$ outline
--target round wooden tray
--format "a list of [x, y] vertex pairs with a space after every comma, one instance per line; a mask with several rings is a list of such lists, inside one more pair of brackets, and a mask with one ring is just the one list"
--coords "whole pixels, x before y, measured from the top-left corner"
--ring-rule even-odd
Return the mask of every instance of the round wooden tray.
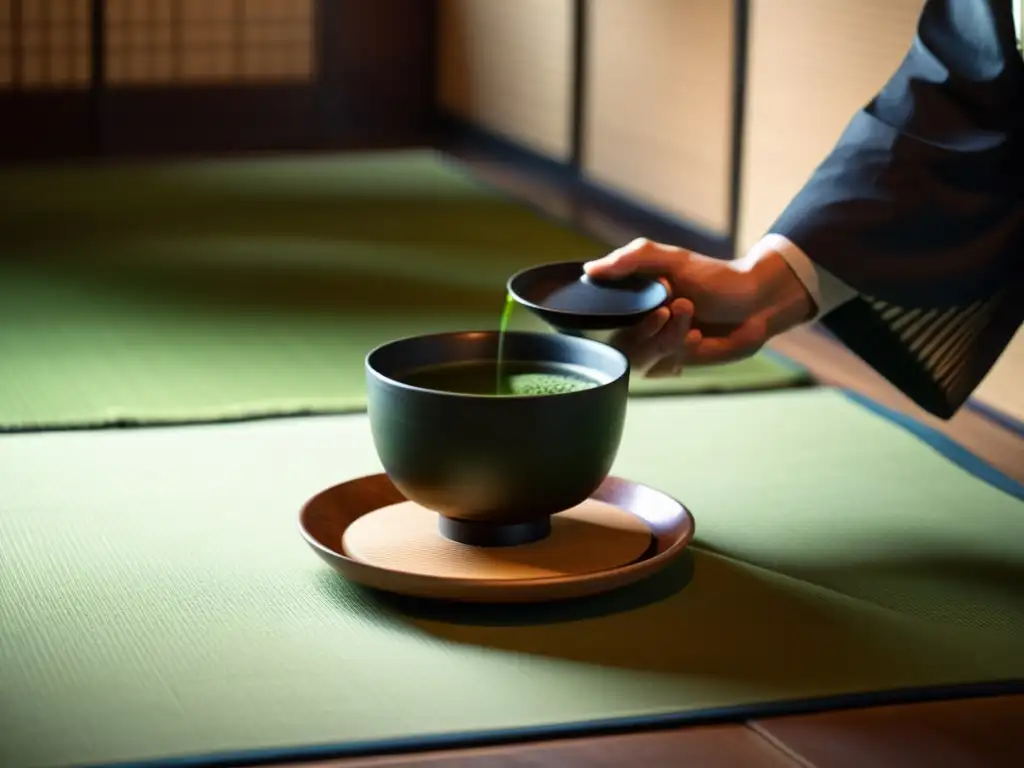
[[348, 526], [360, 516], [407, 500], [384, 473], [354, 479], [322, 491], [304, 505], [298, 518], [302, 537], [320, 557], [347, 579], [366, 587], [413, 597], [477, 603], [534, 603], [589, 596], [620, 588], [655, 574], [681, 555], [693, 538], [695, 525], [689, 510], [677, 500], [651, 487], [616, 477], [608, 477], [593, 495], [593, 499], [611, 504], [636, 516], [651, 530], [652, 542], [647, 552], [636, 562], [596, 573], [568, 576], [515, 579], [487, 579], [451, 578], [416, 574], [366, 564], [348, 557], [342, 547], [343, 536]]

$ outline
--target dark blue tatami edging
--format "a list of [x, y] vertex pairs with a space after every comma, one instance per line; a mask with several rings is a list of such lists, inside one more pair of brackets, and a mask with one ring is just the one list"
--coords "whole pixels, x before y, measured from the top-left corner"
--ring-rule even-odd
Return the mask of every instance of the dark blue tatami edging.
[[1024, 500], [1024, 484], [1007, 475], [941, 432], [916, 420], [911, 417], [889, 408], [855, 392], [843, 390], [844, 395], [858, 404], [896, 424], [914, 435], [952, 462], [981, 480], [1019, 499]]
[[975, 398], [971, 398], [966, 402], [966, 407], [977, 412], [1011, 432], [1023, 438], [1024, 438], [1024, 423], [1012, 416], [994, 407], [980, 401]]

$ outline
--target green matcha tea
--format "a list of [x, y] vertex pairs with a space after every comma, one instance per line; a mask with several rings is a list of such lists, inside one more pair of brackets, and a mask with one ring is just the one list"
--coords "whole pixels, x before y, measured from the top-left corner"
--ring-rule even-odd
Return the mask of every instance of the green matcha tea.
[[575, 366], [557, 363], [524, 362], [505, 359], [505, 340], [515, 303], [513, 296], [508, 292], [500, 319], [497, 356], [496, 360], [471, 361], [433, 365], [413, 370], [402, 377], [404, 383], [425, 389], [467, 395], [520, 396], [556, 395], [589, 389], [602, 384], [605, 380]]
[[421, 388], [458, 394], [512, 396], [553, 395], [583, 390], [599, 386], [604, 381], [573, 366], [554, 363], [484, 360], [432, 365], [413, 370], [400, 378], [404, 383]]

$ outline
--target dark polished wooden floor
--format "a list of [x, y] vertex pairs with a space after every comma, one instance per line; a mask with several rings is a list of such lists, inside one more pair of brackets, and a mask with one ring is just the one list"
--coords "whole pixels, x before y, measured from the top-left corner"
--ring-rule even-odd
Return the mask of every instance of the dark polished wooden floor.
[[[1024, 697], [1020, 695], [837, 711], [729, 724], [472, 749], [350, 759], [312, 764], [321, 768], [440, 768], [602, 768], [699, 766], [709, 768], [985, 768], [1018, 768], [1024, 764]], [[778, 339], [770, 346], [810, 369], [824, 383], [850, 388], [933, 426], [1018, 480], [1024, 481], [1024, 439], [978, 413], [965, 410], [946, 423], [921, 411], [867, 366], [829, 338], [805, 327]], [[556, 183], [475, 150], [449, 148], [453, 155], [470, 165], [479, 176], [614, 246], [643, 235], [606, 213], [597, 213]]]
[[689, 768], [983, 768], [1018, 768], [1024, 764], [1024, 743], [1019, 734], [1024, 720], [1024, 697], [1004, 697], [854, 710], [733, 725], [698, 726], [651, 733], [640, 733], [477, 749], [346, 760], [313, 764], [312, 768], [577, 768]]

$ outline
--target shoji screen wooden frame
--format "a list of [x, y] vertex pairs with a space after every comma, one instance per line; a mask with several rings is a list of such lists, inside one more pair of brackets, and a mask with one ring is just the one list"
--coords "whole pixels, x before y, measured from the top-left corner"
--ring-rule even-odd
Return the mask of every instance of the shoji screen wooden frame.
[[[253, 8], [290, 8], [287, 0], [0, 0], [0, 53], [10, 65], [0, 69], [0, 161], [29, 160], [81, 156], [306, 149], [423, 143], [429, 140], [433, 123], [435, 8], [430, 0], [307, 0], [311, 16], [308, 62], [294, 54], [292, 65], [260, 70], [259, 57], [246, 57], [246, 52], [260, 47], [259, 35], [281, 35], [280, 31], [247, 23]], [[66, 4], [78, 4], [87, 10], [88, 74], [74, 82], [42, 87], [26, 80], [23, 64], [27, 57], [26, 8], [50, 13]], [[197, 18], [190, 48], [187, 11], [197, 14], [216, 6], [230, 15], [230, 21]], [[111, 14], [136, 26], [125, 34], [114, 30]], [[53, 22], [35, 25], [52, 38]], [[131, 63], [146, 65], [131, 74]], [[196, 53], [200, 38], [205, 49]], [[298, 24], [291, 31], [302, 36]]]

